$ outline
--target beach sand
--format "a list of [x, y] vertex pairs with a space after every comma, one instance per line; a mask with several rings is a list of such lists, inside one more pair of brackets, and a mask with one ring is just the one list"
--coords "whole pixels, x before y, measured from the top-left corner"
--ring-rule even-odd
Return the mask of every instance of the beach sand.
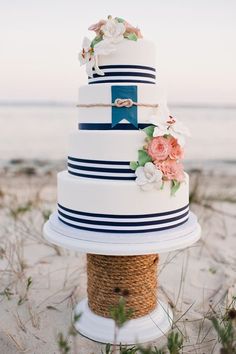
[[[71, 325], [72, 310], [75, 304], [86, 295], [86, 255], [68, 251], [49, 244], [42, 237], [42, 226], [55, 207], [56, 199], [56, 172], [64, 168], [64, 163], [60, 161], [34, 161], [15, 160], [4, 164], [0, 176], [0, 213], [1, 217], [0, 242], [0, 354], [26, 353], [43, 354], [59, 353], [57, 334], [62, 333], [66, 336]], [[235, 181], [236, 173], [231, 168], [229, 174], [225, 171], [201, 170], [192, 167], [190, 172], [191, 184], [191, 208], [197, 215], [203, 231], [201, 240], [190, 248], [161, 255], [159, 270], [159, 297], [170, 302], [175, 315], [175, 329], [181, 332], [184, 337], [183, 353], [218, 353], [220, 346], [215, 332], [209, 319], [213, 312], [222, 312], [236, 294], [236, 190]], [[69, 336], [68, 342], [71, 347], [70, 353], [78, 354], [99, 354], [104, 347], [79, 335]], [[165, 336], [155, 343], [159, 348], [167, 342]]]

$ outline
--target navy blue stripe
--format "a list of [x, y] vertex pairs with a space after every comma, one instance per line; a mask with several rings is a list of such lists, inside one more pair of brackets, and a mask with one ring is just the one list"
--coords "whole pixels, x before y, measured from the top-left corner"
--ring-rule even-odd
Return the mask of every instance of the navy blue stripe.
[[68, 173], [73, 175], [76, 176], [87, 178], [97, 179], [114, 180], [135, 180], [136, 178], [136, 176], [132, 177], [123, 177], [107, 176], [103, 175], [103, 176], [96, 175], [92, 175], [80, 173], [76, 173], [69, 170], [68, 169]]
[[140, 123], [142, 124], [138, 124], [138, 128], [137, 128], [131, 124], [127, 123], [122, 123], [118, 124], [113, 127], [111, 123], [79, 123], [78, 127], [79, 127], [80, 130], [132, 130], [143, 129], [151, 125], [150, 124], [146, 124]]
[[112, 218], [143, 218], [156, 217], [169, 215], [180, 212], [184, 210], [188, 207], [189, 207], [189, 204], [188, 204], [183, 207], [173, 210], [165, 212], [149, 214], [143, 214], [129, 215], [125, 214], [121, 215], [113, 214], [108, 214], [92, 213], [88, 212], [80, 211], [73, 210], [63, 206], [62, 205], [58, 203], [58, 205], [61, 209], [71, 213], [73, 213], [77, 215], [91, 216], [93, 217]]
[[92, 81], [87, 84], [91, 84], [108, 83], [141, 83], [154, 84], [155, 86], [155, 83], [150, 81], [140, 80], [130, 80], [126, 79], [128, 80], [105, 80], [101, 81], [103, 80], [95, 81], [94, 82]]
[[118, 222], [91, 220], [83, 219], [71, 216], [69, 216], [58, 210], [58, 213], [66, 219], [76, 222], [86, 224], [93, 225], [112, 226], [116, 227], [125, 226], [143, 226], [158, 225], [176, 221], [181, 219], [188, 215], [189, 211], [186, 212], [178, 216], [177, 216], [170, 218], [158, 220], [133, 222], [122, 222], [118, 221]]
[[174, 228], [180, 226], [189, 220], [187, 219], [185, 220], [180, 222], [180, 223], [174, 225], [158, 228], [149, 229], [143, 230], [125, 230], [119, 231], [121, 230], [115, 230], [101, 229], [93, 228], [78, 226], [72, 224], [64, 221], [59, 217], [58, 217], [60, 221], [67, 225], [77, 229], [88, 231], [98, 232], [107, 233], [145, 233], [149, 232], [162, 231]]
[[121, 69], [119, 68], [128, 69], [135, 69], [150, 70], [155, 72], [157, 70], [154, 68], [149, 66], [135, 65], [106, 65], [102, 66], [99, 66], [99, 68], [104, 69]]
[[135, 173], [130, 169], [112, 168], [106, 168], [94, 167], [80, 166], [69, 163], [68, 162], [68, 167], [69, 167], [80, 170], [87, 171], [101, 172], [116, 173]]
[[116, 165], [125, 165], [129, 166], [130, 162], [128, 161], [115, 161], [99, 160], [94, 160], [86, 159], [76, 158], [69, 156], [68, 155], [68, 159], [72, 161], [87, 163], [99, 164]]
[[[118, 76], [131, 76], [144, 77], [156, 79], [156, 76], [153, 74], [137, 72], [108, 72], [104, 73], [103, 77]], [[90, 79], [92, 80], [94, 78], [101, 77], [101, 75], [95, 74], [93, 74], [93, 78]]]

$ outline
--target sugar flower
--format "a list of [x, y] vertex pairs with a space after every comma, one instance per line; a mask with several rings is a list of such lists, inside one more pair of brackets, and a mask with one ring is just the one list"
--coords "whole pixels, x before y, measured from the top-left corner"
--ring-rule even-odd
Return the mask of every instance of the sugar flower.
[[136, 180], [137, 185], [139, 185], [141, 189], [146, 191], [149, 190], [154, 189], [152, 188], [160, 189], [162, 185], [162, 177], [163, 175], [161, 171], [151, 162], [147, 162], [144, 167], [140, 166], [136, 169], [135, 173], [137, 177]]
[[171, 151], [170, 139], [164, 138], [163, 136], [159, 136], [152, 139], [149, 143], [147, 149], [148, 155], [154, 160], [161, 161], [167, 159]]
[[185, 142], [185, 138], [186, 136], [190, 136], [190, 133], [188, 129], [182, 122], [178, 121], [174, 118], [171, 116], [169, 116], [168, 120], [164, 121], [165, 120], [160, 120], [160, 122], [156, 122], [155, 124], [155, 128], [153, 133], [153, 137], [163, 136], [166, 135], [170, 135], [175, 138], [178, 142], [180, 146], [184, 146]]
[[93, 47], [91, 47], [91, 42], [86, 36], [83, 41], [82, 48], [82, 50], [79, 54], [79, 60], [81, 65], [87, 64], [86, 65], [86, 71], [89, 77], [93, 77], [93, 71], [99, 75], [104, 75], [103, 71], [99, 69], [98, 62], [98, 56], [101, 55], [107, 55], [115, 51], [114, 45], [109, 42], [105, 40], [101, 41], [98, 43]]
[[137, 27], [132, 26], [131, 24], [126, 21], [124, 21], [124, 23], [126, 30], [127, 33], [134, 33], [137, 37], [137, 38], [141, 39], [139, 38], [143, 38], [143, 37], [139, 28]]
[[[115, 18], [115, 19], [112, 20], [118, 22], [121, 23], [125, 26], [125, 30], [123, 33], [131, 34], [135, 34], [139, 39], [143, 37], [139, 28], [137, 27], [135, 27], [126, 21], [122, 19]], [[101, 35], [102, 33], [102, 26], [106, 25], [107, 21], [107, 20], [100, 20], [100, 21], [90, 26], [88, 29], [92, 31], [95, 31], [96, 35]], [[109, 16], [108, 20], [111, 20], [113, 19]], [[120, 28], [123, 28], [121, 25]]]
[[91, 25], [88, 29], [91, 31], [95, 31], [96, 34], [99, 35], [101, 30], [101, 27], [106, 24], [106, 20], [101, 20], [95, 24]]
[[121, 42], [124, 38], [124, 36], [123, 36], [126, 30], [125, 26], [124, 24], [120, 22], [115, 18], [114, 19], [109, 17], [109, 18], [104, 25], [101, 26], [101, 30], [103, 34], [103, 39], [106, 40], [110, 41], [112, 43], [117, 43]]
[[175, 180], [179, 182], [182, 182], [184, 179], [184, 172], [182, 163], [179, 162], [175, 160], [168, 159], [166, 160], [161, 162], [155, 161], [156, 166], [162, 171], [164, 179], [171, 181], [171, 180]]
[[188, 129], [183, 123], [179, 121], [176, 121], [172, 124], [170, 124], [168, 129], [170, 135], [171, 133], [172, 137], [176, 138], [176, 139], [180, 145], [180, 146], [184, 146], [185, 144], [185, 138], [186, 136], [190, 136], [190, 133]]
[[162, 136], [167, 135], [169, 134], [168, 129], [168, 125], [164, 122], [158, 122], [155, 124], [155, 128], [153, 133], [153, 137], [158, 137]]
[[183, 148], [179, 145], [178, 140], [172, 137], [168, 139], [169, 141], [170, 147], [170, 151], [169, 156], [170, 158], [175, 160], [179, 160], [183, 159], [184, 155], [184, 153]]

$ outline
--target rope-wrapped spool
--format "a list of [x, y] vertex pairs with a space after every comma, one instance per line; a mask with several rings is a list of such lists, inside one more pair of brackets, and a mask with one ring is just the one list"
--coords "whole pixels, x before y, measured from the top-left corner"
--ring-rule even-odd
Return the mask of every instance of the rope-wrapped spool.
[[132, 308], [132, 319], [146, 315], [156, 308], [157, 300], [157, 264], [159, 259], [159, 255], [129, 256], [108, 256], [87, 254], [88, 292], [88, 303], [91, 310], [98, 315], [108, 318], [110, 317], [110, 309], [117, 305], [121, 296], [125, 298], [125, 305], [127, 310]]

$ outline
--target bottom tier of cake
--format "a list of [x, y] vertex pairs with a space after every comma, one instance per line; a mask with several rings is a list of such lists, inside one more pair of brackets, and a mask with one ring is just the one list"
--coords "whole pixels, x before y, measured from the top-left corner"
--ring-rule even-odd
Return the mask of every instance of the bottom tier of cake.
[[70, 175], [65, 171], [58, 173], [58, 216], [61, 221], [67, 225], [78, 229], [98, 232], [125, 233], [138, 233], [160, 231], [176, 227], [186, 222], [189, 216], [189, 179], [187, 174], [184, 182], [174, 196], [171, 195], [169, 182], [165, 182], [163, 190], [144, 191], [133, 181], [108, 181], [85, 178], [80, 178]]

